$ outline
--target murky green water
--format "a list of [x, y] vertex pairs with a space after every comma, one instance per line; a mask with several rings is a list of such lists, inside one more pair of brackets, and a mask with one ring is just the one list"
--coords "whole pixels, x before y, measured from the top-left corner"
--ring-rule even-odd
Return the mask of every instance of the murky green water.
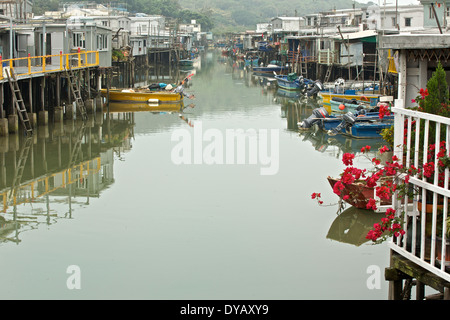
[[[0, 215], [0, 269], [3, 275], [0, 296], [4, 299], [386, 299], [388, 286], [384, 279], [384, 268], [388, 265], [389, 253], [387, 245], [373, 246], [364, 239], [368, 230], [380, 216], [373, 213], [348, 209], [338, 217], [336, 206], [320, 207], [311, 198], [312, 192], [321, 192], [326, 204], [337, 201], [325, 177], [339, 174], [343, 167], [341, 156], [343, 152], [360, 150], [361, 145], [355, 141], [343, 139], [327, 140], [319, 134], [296, 132], [297, 119], [308, 116], [315, 104], [303, 105], [297, 99], [279, 95], [273, 82], [261, 79], [214, 55], [206, 55], [187, 90], [195, 94], [194, 107], [187, 107], [184, 113], [172, 112], [99, 113], [84, 126], [79, 121], [40, 129], [28, 144], [20, 136], [0, 140], [2, 211]], [[242, 163], [227, 161], [226, 132], [238, 133], [242, 129], [247, 140], [262, 143], [251, 145], [258, 150], [251, 162], [250, 141]], [[187, 141], [175, 137], [191, 137], [191, 155], [182, 152], [174, 157], [174, 149], [187, 145]], [[380, 287], [369, 288], [374, 279], [373, 270], [379, 270]], [[20, 161], [23, 157], [27, 160], [20, 180]], [[274, 174], [261, 174], [271, 163]], [[180, 159], [191, 160], [192, 164], [175, 164]], [[17, 198], [9, 197], [15, 185]], [[357, 160], [357, 164], [366, 165], [365, 160]]]

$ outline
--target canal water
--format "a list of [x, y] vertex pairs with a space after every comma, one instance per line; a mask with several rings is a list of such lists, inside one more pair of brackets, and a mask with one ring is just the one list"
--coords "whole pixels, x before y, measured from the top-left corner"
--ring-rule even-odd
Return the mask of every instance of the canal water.
[[[39, 129], [30, 141], [18, 136], [10, 136], [0, 141], [1, 157], [0, 269], [3, 274], [0, 299], [246, 299], [297, 300], [320, 299], [388, 299], [388, 284], [384, 280], [384, 269], [388, 266], [389, 250], [386, 244], [372, 245], [364, 238], [367, 232], [380, 218], [380, 214], [348, 207], [338, 213], [337, 200], [325, 178], [338, 175], [344, 167], [341, 159], [343, 152], [357, 152], [356, 166], [367, 166], [368, 162], [358, 152], [367, 143], [339, 137], [330, 138], [320, 133], [296, 131], [296, 121], [310, 115], [319, 102], [307, 101], [278, 90], [272, 80], [254, 75], [235, 63], [215, 53], [206, 53], [194, 70], [186, 70], [184, 74], [194, 74], [185, 91], [196, 95], [194, 100], [185, 99], [184, 111], [165, 109], [127, 113], [113, 105], [91, 116], [87, 124], [71, 121]], [[231, 148], [232, 134], [237, 139], [244, 137], [245, 148]], [[320, 192], [324, 201], [323, 207], [311, 199], [312, 192]], [[156, 81], [151, 68], [144, 82]], [[374, 151], [380, 142], [370, 141]], [[21, 161], [27, 160], [21, 175]]]

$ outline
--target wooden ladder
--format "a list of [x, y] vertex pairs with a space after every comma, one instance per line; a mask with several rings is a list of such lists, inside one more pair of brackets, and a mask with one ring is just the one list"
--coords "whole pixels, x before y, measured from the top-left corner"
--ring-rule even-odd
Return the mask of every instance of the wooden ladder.
[[307, 63], [305, 59], [302, 55], [299, 56], [300, 64], [300, 72], [304, 79], [307, 79], [308, 74], [307, 73]]
[[66, 70], [66, 76], [69, 83], [70, 90], [77, 105], [81, 115], [83, 121], [86, 121], [88, 118], [85, 105], [83, 99], [82, 100], [80, 89], [77, 84], [77, 80], [71, 69]]
[[8, 204], [12, 199], [12, 198], [16, 196], [18, 188], [20, 184], [27, 159], [28, 159], [29, 151], [31, 147], [33, 142], [32, 140], [33, 140], [31, 136], [30, 136], [28, 137], [27, 137], [22, 146], [17, 164], [16, 165], [13, 181], [11, 188], [11, 190], [8, 196]]
[[8, 80], [12, 94], [14, 104], [18, 114], [20, 120], [24, 127], [26, 131], [26, 135], [29, 136], [33, 134], [33, 130], [23, 99], [19, 86], [14, 73], [9, 70], [5, 70], [6, 74], [7, 74]]

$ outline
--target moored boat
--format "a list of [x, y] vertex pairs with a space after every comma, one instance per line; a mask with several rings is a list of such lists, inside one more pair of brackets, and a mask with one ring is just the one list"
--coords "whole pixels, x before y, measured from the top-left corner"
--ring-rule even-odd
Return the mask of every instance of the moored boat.
[[297, 123], [299, 130], [307, 130], [315, 126], [323, 130], [332, 136], [340, 134], [359, 139], [366, 139], [381, 138], [381, 130], [393, 127], [394, 115], [384, 116], [382, 120], [379, 117], [379, 112], [369, 112], [355, 113], [349, 112], [342, 115], [331, 115], [327, 112], [325, 107], [321, 107], [313, 110], [312, 114], [309, 118]]
[[364, 101], [369, 102], [371, 106], [376, 106], [377, 102], [379, 101], [380, 95], [376, 94], [359, 94], [354, 90], [348, 90], [343, 93], [335, 93], [331, 91], [321, 91], [317, 94], [322, 100], [323, 105], [331, 108], [331, 102], [333, 98], [349, 100]]
[[279, 87], [285, 90], [299, 90], [300, 88], [300, 84], [298, 78], [290, 78], [289, 75], [276, 75], [275, 78], [277, 81], [278, 87]]
[[345, 113], [350, 112], [354, 113], [358, 111], [363, 109], [367, 109], [371, 108], [371, 103], [367, 101], [362, 100], [358, 100], [354, 98], [351, 99], [351, 100], [343, 98], [333, 97], [331, 101], [330, 102], [330, 108], [331, 112], [338, 113]]
[[[152, 103], [169, 102], [177, 102], [183, 100], [184, 96], [180, 93], [176, 93], [168, 91], [135, 90], [132, 89], [109, 89], [109, 101], [132, 102], [148, 102]], [[101, 95], [104, 97], [108, 97], [108, 89], [101, 89]]]
[[[357, 122], [350, 126], [341, 128], [341, 131], [335, 134], [343, 134], [353, 138], [360, 139], [374, 138], [378, 138], [382, 137], [381, 134], [382, 130], [387, 129], [393, 126], [393, 118], [392, 120], [376, 121], [370, 122], [372, 121], [365, 121]], [[332, 133], [332, 131], [327, 131], [328, 135]]]
[[277, 81], [278, 86], [283, 89], [286, 90], [301, 90], [306, 89], [309, 85], [313, 83], [313, 81], [308, 79], [303, 79], [302, 77], [298, 77], [294, 74], [290, 74], [288, 75], [276, 75], [274, 76]]
[[194, 62], [194, 60], [190, 59], [181, 59], [183, 60], [179, 60], [178, 64], [181, 66], [193, 66]]
[[288, 70], [288, 67], [282, 65], [276, 61], [272, 61], [266, 66], [254, 66], [252, 69], [254, 73], [265, 74], [273, 75], [274, 73], [279, 74], [286, 74]]

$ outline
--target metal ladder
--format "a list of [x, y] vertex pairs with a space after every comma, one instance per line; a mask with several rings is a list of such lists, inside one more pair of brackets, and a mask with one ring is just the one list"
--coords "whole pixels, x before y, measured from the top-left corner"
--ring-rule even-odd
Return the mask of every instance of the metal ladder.
[[82, 141], [85, 134], [86, 129], [86, 125], [85, 127], [84, 123], [78, 132], [73, 146], [71, 151], [70, 156], [68, 167], [68, 168], [72, 168], [77, 162], [82, 160], [83, 156], [82, 155]]
[[32, 145], [32, 137], [28, 136], [30, 137], [27, 137], [22, 146], [17, 164], [10, 193], [9, 194], [7, 199], [7, 203], [9, 203], [13, 197], [15, 197], [22, 178], [23, 173], [29, 153], [29, 151]]
[[9, 70], [5, 70], [6, 74], [7, 74], [8, 80], [12, 94], [14, 104], [18, 114], [20, 120], [24, 127], [26, 131], [26, 135], [29, 136], [33, 134], [33, 130], [23, 99], [20, 88], [19, 89], [18, 83], [14, 74], [14, 73]]
[[83, 99], [82, 99], [80, 90], [77, 84], [76, 78], [71, 69], [66, 70], [66, 76], [69, 83], [70, 90], [77, 105], [81, 115], [83, 121], [86, 121], [88, 118], [85, 105]]

